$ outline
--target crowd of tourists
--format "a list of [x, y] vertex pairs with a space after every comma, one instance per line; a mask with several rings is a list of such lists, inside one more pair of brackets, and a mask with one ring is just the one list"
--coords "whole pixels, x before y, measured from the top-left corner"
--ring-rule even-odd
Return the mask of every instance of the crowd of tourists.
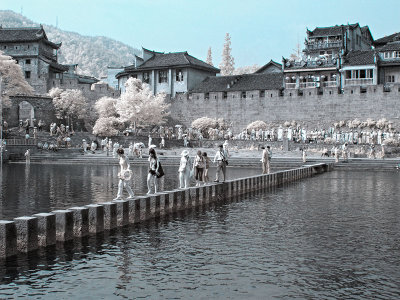
[[[206, 152], [197, 151], [195, 157], [190, 157], [190, 152], [186, 149], [182, 151], [178, 170], [179, 188], [186, 188], [190, 187], [190, 181], [193, 176], [197, 186], [205, 185], [210, 182], [208, 172], [211, 164], [211, 160], [208, 156]], [[129, 157], [121, 146], [116, 150], [116, 154], [119, 160], [120, 170], [118, 174], [119, 183], [117, 196], [115, 200], [122, 199], [123, 189], [125, 188], [128, 193], [130, 198], [134, 197], [134, 193], [129, 183], [133, 173], [130, 166]], [[165, 174], [154, 147], [150, 147], [148, 152], [149, 156], [148, 159], [149, 167], [148, 165], [147, 186], [148, 190], [147, 194], [156, 193], [159, 191], [159, 179]], [[218, 150], [215, 155], [213, 161], [217, 165], [216, 176], [214, 182], [225, 181], [226, 179], [226, 168], [228, 164], [229, 152], [227, 143], [218, 146]]]

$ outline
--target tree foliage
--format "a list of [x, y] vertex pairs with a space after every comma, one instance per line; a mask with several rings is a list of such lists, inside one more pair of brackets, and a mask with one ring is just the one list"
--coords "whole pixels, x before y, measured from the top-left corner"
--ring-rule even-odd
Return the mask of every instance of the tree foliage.
[[217, 127], [217, 120], [212, 118], [206, 117], [202, 117], [197, 119], [192, 122], [191, 127], [199, 130], [203, 132], [204, 131], [210, 129], [208, 128], [213, 128], [213, 129]]
[[255, 65], [239, 67], [234, 70], [234, 75], [251, 74], [255, 72], [259, 69], [262, 68], [257, 64], [253, 64]]
[[231, 54], [231, 39], [229, 33], [226, 33], [225, 42], [223, 49], [222, 56], [222, 60], [219, 66], [219, 67], [221, 71], [221, 75], [232, 75], [234, 71], [234, 59]]
[[207, 55], [206, 63], [212, 66], [214, 66], [212, 60], [212, 52], [211, 47], [209, 47]]
[[101, 97], [103, 98], [98, 99], [95, 104], [95, 108], [100, 118], [112, 117], [116, 117], [117, 116], [117, 112], [115, 106], [117, 102], [117, 99], [109, 97]]
[[119, 134], [119, 130], [123, 128], [123, 123], [116, 117], [112, 116], [110, 117], [100, 117], [96, 122], [93, 128], [93, 134], [100, 136], [107, 137], [115, 136]]
[[16, 62], [11, 56], [5, 55], [0, 50], [0, 75], [2, 79], [2, 84], [1, 88], [2, 92], [2, 99], [4, 106], [8, 107], [10, 104], [9, 100], [9, 96], [21, 95], [29, 95], [33, 93], [33, 88], [29, 85], [25, 79], [20, 66]]
[[124, 122], [128, 122], [137, 126], [145, 127], [146, 126], [165, 124], [166, 118], [169, 114], [168, 110], [170, 105], [165, 102], [167, 96], [163, 93], [154, 95], [147, 84], [143, 84], [139, 79], [131, 78], [127, 80], [125, 87], [125, 91], [117, 102], [115, 107], [121, 121]]
[[73, 119], [84, 119], [86, 115], [88, 106], [87, 101], [83, 94], [81, 90], [71, 89], [63, 90], [58, 88], [54, 88], [49, 91], [49, 95], [53, 98], [53, 104], [55, 108], [57, 118], [62, 119], [72, 118]]
[[257, 120], [259, 121], [255, 121], [249, 124], [246, 129], [248, 130], [252, 130], [252, 129], [256, 130], [263, 129], [261, 130], [266, 130], [267, 128], [267, 124], [263, 121]]

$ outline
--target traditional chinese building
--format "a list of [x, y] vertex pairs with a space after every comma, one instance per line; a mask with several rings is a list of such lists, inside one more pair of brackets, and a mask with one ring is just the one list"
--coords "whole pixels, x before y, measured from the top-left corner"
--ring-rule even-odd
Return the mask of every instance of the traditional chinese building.
[[57, 62], [57, 51], [61, 47], [61, 43], [56, 43], [49, 41], [42, 26], [38, 27], [22, 28], [4, 28], [0, 27], [0, 50], [5, 54], [14, 58], [21, 67], [27, 81], [34, 89], [37, 94], [46, 94], [49, 89], [53, 86], [52, 79], [59, 79], [63, 78], [63, 73], [68, 70], [68, 67]]
[[386, 90], [390, 90], [393, 85], [400, 82], [400, 33], [394, 33], [394, 34], [378, 39], [374, 43], [377, 52], [379, 56], [379, 83], [383, 84]]
[[328, 27], [318, 27], [311, 31], [307, 29], [307, 38], [305, 42], [305, 47], [303, 56], [297, 60], [283, 58], [283, 71], [285, 75], [284, 82], [285, 88], [290, 89], [298, 89], [328, 87], [342, 87], [341, 76], [340, 72], [344, 58], [350, 51], [366, 51], [372, 49], [373, 39], [368, 26], [361, 27], [357, 24], [339, 25]]
[[179, 93], [186, 93], [207, 77], [216, 75], [220, 70], [190, 55], [186, 52], [163, 53], [152, 51], [142, 48], [142, 57], [135, 56], [135, 61], [133, 65], [125, 67], [124, 70], [116, 75], [119, 87], [122, 92], [124, 91], [124, 84], [130, 77], [137, 78], [149, 85], [154, 94], [163, 92], [173, 97]]
[[280, 64], [272, 60], [270, 60], [270, 61], [255, 72], [253, 73], [257, 74], [261, 74], [278, 73], [282, 73], [282, 64]]

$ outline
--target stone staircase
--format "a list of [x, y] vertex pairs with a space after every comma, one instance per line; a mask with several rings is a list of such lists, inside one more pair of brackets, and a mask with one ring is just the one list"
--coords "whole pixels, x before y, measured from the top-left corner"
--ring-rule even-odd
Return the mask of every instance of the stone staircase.
[[[78, 149], [61, 149], [57, 152], [39, 151], [31, 155], [31, 163], [83, 164], [106, 165], [118, 165], [118, 159], [112, 157], [111, 152], [108, 157], [105, 152], [98, 151], [94, 154], [83, 154], [82, 150]], [[348, 162], [341, 161], [333, 166], [337, 169], [356, 170], [395, 170], [397, 165], [400, 163], [400, 158], [395, 159], [391, 158], [382, 160], [383, 159], [350, 158]], [[273, 157], [271, 164], [272, 169], [276, 170], [296, 168], [305, 165], [324, 163], [333, 163], [335, 159], [329, 158], [308, 158], [304, 165], [300, 157]], [[229, 167], [250, 167], [261, 168], [260, 158], [250, 157], [240, 158], [231, 157], [229, 160]], [[178, 166], [180, 161], [180, 156], [176, 155], [171, 156], [159, 151], [159, 157], [162, 164], [166, 166]], [[144, 155], [143, 158], [130, 158], [131, 165], [148, 165], [148, 160], [147, 155]], [[21, 158], [13, 162], [25, 162], [25, 158]]]

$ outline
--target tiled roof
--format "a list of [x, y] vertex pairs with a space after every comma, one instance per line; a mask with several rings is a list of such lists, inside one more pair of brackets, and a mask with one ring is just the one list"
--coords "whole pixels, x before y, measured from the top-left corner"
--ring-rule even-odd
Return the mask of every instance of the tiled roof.
[[400, 32], [398, 32], [393, 34], [392, 34], [388, 36], [383, 37], [374, 41], [374, 45], [379, 47], [393, 41], [397, 41], [400, 40]]
[[166, 54], [157, 53], [151, 58], [146, 61], [141, 65], [137, 67], [131, 66], [126, 68], [126, 71], [130, 71], [151, 69], [155, 69], [172, 67], [176, 67], [191, 66], [195, 68], [207, 69], [216, 73], [219, 73], [220, 70], [194, 57], [190, 55], [186, 52], [177, 52], [175, 53], [164, 53]]
[[58, 44], [51, 42], [48, 40], [44, 30], [42, 27], [17, 28], [0, 28], [0, 42], [22, 42], [39, 41], [43, 39], [45, 42], [49, 44], [55, 48], [59, 48], [61, 45], [61, 43]]
[[308, 31], [309, 36], [315, 37], [326, 36], [335, 36], [340, 35], [342, 34], [342, 30], [343, 28], [343, 33], [346, 28], [347, 27], [351, 27], [349, 28], [353, 29], [360, 25], [357, 22], [356, 24], [342, 25], [338, 25], [327, 27], [317, 27], [312, 31]]
[[342, 33], [342, 27], [344, 26], [334, 26], [332, 27], [318, 27], [314, 29], [315, 30], [309, 32], [309, 36], [317, 37], [320, 36], [332, 36], [341, 35]]
[[396, 41], [394, 42], [390, 42], [385, 45], [377, 50], [381, 51], [379, 52], [389, 51], [393, 51], [400, 50], [400, 41]]
[[282, 67], [282, 64], [276, 62], [272, 60], [269, 61], [271, 62], [269, 62], [260, 68], [255, 72], [254, 72], [255, 74], [260, 73], [261, 73], [266, 69], [271, 66], [273, 66], [280, 69], [281, 71]]
[[371, 51], [351, 51], [345, 56], [343, 65], [368, 65], [375, 64], [374, 56], [374, 51], [370, 50]]
[[51, 67], [57, 70], [64, 72], [69, 70], [69, 67], [66, 65], [64, 65], [51, 61], [50, 60], [49, 64]]
[[274, 90], [281, 89], [283, 84], [283, 73], [272, 73], [270, 74], [248, 74], [229, 76], [212, 76], [208, 77], [193, 89], [189, 92], [198, 93], [218, 92], [239, 91], [264, 90]]
[[400, 66], [400, 60], [398, 59], [387, 59], [383, 60], [379, 60], [379, 66]]

